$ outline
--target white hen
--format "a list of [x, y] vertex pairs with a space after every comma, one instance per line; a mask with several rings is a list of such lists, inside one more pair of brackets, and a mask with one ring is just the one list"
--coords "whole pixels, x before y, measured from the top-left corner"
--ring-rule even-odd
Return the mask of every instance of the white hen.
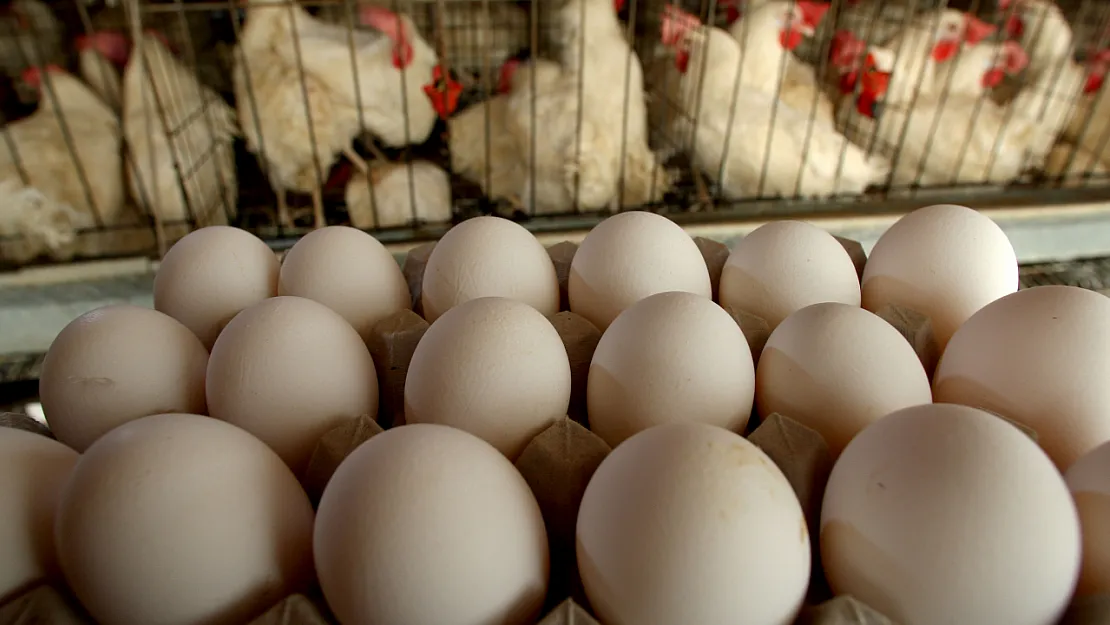
[[364, 168], [366, 164], [351, 150], [351, 142], [366, 127], [389, 145], [398, 146], [426, 141], [437, 116], [421, 87], [430, 81], [436, 60], [434, 50], [418, 35], [407, 16], [394, 14], [378, 7], [364, 7], [360, 19], [381, 32], [352, 32], [356, 54], [353, 64], [346, 29], [314, 20], [300, 5], [254, 4], [248, 11], [233, 74], [239, 116], [248, 149], [258, 156], [278, 197], [279, 220], [284, 226], [293, 224], [284, 193], [289, 189], [313, 195], [316, 227], [324, 225], [322, 187], [328, 171], [342, 153]]
[[21, 237], [24, 244], [6, 252], [11, 260], [22, 262], [45, 253], [57, 260], [67, 260], [74, 256], [77, 231], [98, 226], [112, 226], [118, 223], [124, 208], [119, 120], [109, 107], [76, 77], [52, 66], [46, 85], [38, 68], [27, 69], [23, 81], [42, 90], [39, 109], [31, 116], [6, 126], [15, 152], [10, 148], [0, 150], [0, 182], [6, 202], [0, 204], [0, 235]]
[[442, 169], [426, 161], [415, 161], [411, 164], [375, 162], [371, 165], [369, 179], [361, 174], [354, 175], [348, 183], [346, 191], [346, 203], [352, 226], [360, 229], [397, 227], [422, 223], [446, 223], [452, 219], [452, 197], [449, 177]]
[[963, 183], [989, 183], [1004, 184], [1020, 179], [1027, 169], [1041, 167], [1056, 138], [1033, 119], [1018, 111], [1008, 111], [994, 104], [991, 100], [960, 94], [949, 94], [947, 98], [919, 97], [912, 103], [888, 101], [878, 107], [869, 106], [884, 94], [883, 89], [892, 82], [889, 73], [894, 52], [872, 47], [872, 56], [877, 60], [876, 69], [865, 73], [863, 94], [858, 102], [849, 94], [838, 110], [838, 125], [852, 141], [888, 158], [894, 169], [891, 181], [893, 185], [945, 185]]
[[[531, 80], [514, 79], [508, 127], [528, 168], [520, 199], [536, 214], [571, 211], [574, 203], [556, 207], [546, 189], [565, 188], [572, 198], [576, 197], [578, 210], [610, 210], [660, 201], [673, 182], [670, 173], [663, 169], [647, 143], [647, 117], [641, 62], [627, 43], [612, 0], [561, 0], [557, 14], [561, 72], [551, 80], [536, 80], [534, 98]], [[547, 205], [528, 206], [532, 196], [544, 197]]]
[[[731, 198], [781, 195], [785, 196], [820, 197], [843, 193], [861, 194], [869, 185], [883, 183], [889, 168], [882, 158], [870, 157], [862, 150], [851, 144], [829, 124], [817, 123], [807, 126], [808, 115], [775, 101], [774, 97], [753, 89], [741, 87], [734, 92], [736, 68], [742, 61], [742, 51], [738, 43], [723, 30], [703, 26], [686, 32], [679, 43], [689, 58], [675, 98], [685, 114], [676, 118], [676, 132], [680, 137], [693, 135], [693, 158], [695, 166], [720, 185], [724, 194]], [[693, 122], [699, 99], [700, 108], [695, 129]]]
[[238, 191], [233, 142], [238, 133], [234, 111], [219, 95], [199, 83], [195, 75], [173, 56], [158, 37], [148, 33], [142, 35], [126, 68], [123, 80], [123, 130], [132, 159], [128, 177], [132, 196], [137, 204], [153, 216], [159, 232], [159, 241], [164, 242], [163, 224], [193, 219], [198, 227], [227, 224], [237, 213]]
[[111, 31], [102, 31], [89, 35], [78, 37], [76, 41], [78, 56], [79, 76], [118, 114], [121, 110], [122, 96], [121, 77], [117, 67], [125, 64], [129, 56], [130, 42], [122, 33]]

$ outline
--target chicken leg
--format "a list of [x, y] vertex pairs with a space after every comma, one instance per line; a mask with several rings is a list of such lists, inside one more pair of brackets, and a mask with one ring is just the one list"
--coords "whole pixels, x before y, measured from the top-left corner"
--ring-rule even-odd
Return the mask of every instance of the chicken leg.
[[287, 204], [286, 192], [284, 189], [276, 189], [278, 215], [277, 216], [278, 223], [281, 228], [291, 228], [295, 225]]
[[322, 190], [319, 185], [315, 185], [312, 191], [314, 226], [315, 229], [326, 227], [327, 223], [324, 211], [324, 207]]

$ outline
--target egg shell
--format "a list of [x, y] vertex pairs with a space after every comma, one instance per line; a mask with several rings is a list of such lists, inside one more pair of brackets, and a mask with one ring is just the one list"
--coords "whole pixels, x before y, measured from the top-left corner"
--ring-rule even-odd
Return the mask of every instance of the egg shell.
[[643, 430], [614, 449], [600, 465], [586, 488], [577, 520], [577, 552], [579, 571], [589, 600], [601, 622], [611, 625], [732, 625], [738, 623], [790, 624], [801, 605], [810, 581], [810, 535], [799, 503], [787, 479], [760, 449], [737, 434], [703, 423], [670, 423]]
[[613, 447], [634, 434], [651, 426], [676, 421], [694, 421], [716, 425], [735, 431], [742, 431], [750, 418], [755, 386], [755, 369], [746, 338], [732, 317], [709, 298], [685, 292], [668, 292], [647, 297], [622, 312], [603, 335], [593, 355], [586, 387], [590, 428]]
[[902, 625], [994, 623], [1012, 625], [1050, 625], [1057, 622], [1071, 598], [1080, 565], [1079, 520], [1062, 478], [1049, 459], [1028, 436], [1000, 418], [966, 406], [932, 404], [900, 410], [870, 425], [849, 444], [834, 466], [824, 496], [820, 532], [821, 555], [827, 578], [835, 594], [851, 594]]
[[856, 306], [831, 302], [808, 306], [792, 314], [772, 332], [764, 348], [756, 370], [755, 398], [758, 412], [763, 419], [777, 412], [815, 430], [824, 437], [834, 458], [841, 452], [851, 439], [871, 423], [899, 409], [932, 402], [932, 395], [929, 380], [913, 348], [895, 328], [877, 316]]
[[660, 215], [641, 211], [628, 211], [611, 216], [592, 229], [583, 240], [574, 256], [568, 281], [568, 298], [571, 311], [583, 316], [603, 332], [623, 310], [644, 298], [657, 293], [672, 291], [685, 291], [708, 297], [713, 296], [709, 272], [702, 254], [692, 238], [675, 223]]
[[58, 575], [59, 571], [52, 531], [56, 509], [61, 492], [79, 456], [75, 451], [59, 442], [30, 432], [0, 426], [0, 551], [3, 555], [0, 565], [0, 606], [37, 583]]
[[747, 312], [765, 320], [772, 331], [790, 314], [809, 305], [824, 302], [838, 302], [859, 307], [861, 301], [859, 282], [852, 258], [837, 239], [818, 227], [800, 221], [776, 221], [761, 226], [736, 243], [722, 271], [720, 289], [720, 302], [724, 307]]
[[942, 351], [956, 330], [979, 309], [997, 299], [1016, 291], [1019, 285], [1018, 264], [1015, 251], [1003, 230], [989, 218], [975, 210], [957, 205], [935, 205], [916, 210], [898, 220], [877, 240], [866, 265], [862, 281], [863, 307], [874, 312], [889, 304], [902, 306], [916, 311], [930, 318], [938, 347]]
[[330, 226], [313, 231], [302, 238], [286, 253], [280, 271], [279, 294], [303, 297], [323, 304], [339, 314], [357, 331], [364, 341], [369, 340], [373, 326], [380, 321], [402, 310], [411, 309], [411, 296], [400, 266], [389, 251], [370, 234], [347, 226]]
[[977, 211], [953, 204], [939, 204], [914, 211], [895, 222], [877, 241], [865, 268], [862, 289], [865, 309], [873, 312], [890, 303], [928, 315], [941, 352], [961, 324], [987, 304], [1018, 290], [1018, 258], [1004, 231], [987, 216]]
[[399, 426], [369, 439], [344, 460], [327, 486], [320, 503], [314, 541], [316, 567], [325, 597], [339, 621], [346, 624], [467, 625], [532, 625], [542, 608], [548, 583], [549, 555], [543, 519], [538, 505], [521, 474], [492, 446], [461, 430], [433, 424]]
[[422, 286], [422, 305], [425, 318], [432, 323], [452, 307], [480, 297], [503, 297], [523, 302], [535, 308], [545, 316], [558, 313], [560, 304], [559, 282], [553, 262], [542, 244], [523, 226], [501, 217], [483, 216], [469, 219], [450, 229], [435, 246], [425, 268]]
[[68, 324], [53, 341], [43, 361], [39, 384], [39, 394], [48, 425], [58, 440], [81, 452], [108, 431], [129, 421], [154, 414], [178, 411], [206, 414], [205, 375], [209, 355], [200, 340], [186, 327], [168, 315], [151, 309], [130, 305], [111, 305], [88, 312]]
[[248, 431], [270, 446], [298, 475], [302, 474], [318, 441], [326, 432], [361, 415], [376, 416], [378, 408], [378, 386], [372, 357], [356, 331], [337, 313], [313, 300], [289, 296], [281, 296], [266, 300], [245, 310], [233, 319], [214, 345], [207, 372], [210, 414]]
[[66, 579], [81, 603], [99, 623], [119, 625], [193, 625], [199, 623], [241, 625], [311, 580], [311, 545], [314, 516], [309, 500], [291, 472], [269, 448], [246, 432], [219, 420], [193, 415], [171, 414], [153, 416], [127, 423], [99, 440], [80, 458], [61, 497], [55, 529], [59, 557]]
[[1040, 444], [1063, 472], [1084, 454], [1110, 439], [1110, 351], [1110, 297], [1071, 286], [1043, 286], [1020, 291], [995, 301], [977, 312], [954, 334], [938, 364], [933, 380], [935, 400], [983, 408], [1027, 426], [1037, 432]]
[[515, 459], [533, 437], [567, 414], [572, 387], [569, 359], [561, 338], [549, 320], [529, 305], [505, 298], [489, 297], [472, 300], [451, 309], [430, 326], [414, 351], [405, 384], [405, 418], [407, 423], [436, 423], [464, 429], [490, 443], [511, 459]]
[[176, 319], [192, 331], [201, 341], [206, 349], [210, 349], [225, 325], [240, 311], [264, 299], [277, 295], [280, 264], [275, 254], [261, 239], [242, 229], [223, 226], [211, 226], [191, 232], [172, 246], [161, 261], [153, 285], [154, 308]]
[[1104, 443], [1078, 460], [1068, 469], [1065, 478], [1076, 504], [1082, 528], [1083, 552], [1083, 561], [1076, 595], [1083, 596], [1102, 594], [1110, 594], [1110, 443]]

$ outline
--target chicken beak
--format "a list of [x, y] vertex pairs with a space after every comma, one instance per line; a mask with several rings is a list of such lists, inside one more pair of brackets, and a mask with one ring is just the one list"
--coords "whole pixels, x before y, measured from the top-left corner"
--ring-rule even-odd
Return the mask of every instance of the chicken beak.
[[971, 45], [977, 44], [985, 39], [995, 32], [996, 27], [973, 16], [967, 15], [965, 19], [964, 39]]

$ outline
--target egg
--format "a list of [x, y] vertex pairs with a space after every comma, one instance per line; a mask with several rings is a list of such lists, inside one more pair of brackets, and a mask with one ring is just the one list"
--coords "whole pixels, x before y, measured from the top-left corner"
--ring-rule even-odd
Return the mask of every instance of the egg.
[[866, 264], [862, 282], [862, 303], [867, 310], [878, 311], [889, 303], [917, 311], [930, 319], [938, 348], [942, 351], [955, 331], [973, 314], [989, 303], [1018, 289], [1019, 280], [1016, 254], [1006, 234], [988, 217], [972, 209], [954, 205], [937, 205], [918, 209], [899, 219], [877, 241]]
[[966, 624], [1049, 625], [1056, 623], [1070, 600], [1080, 566], [1079, 520], [1066, 486], [1050, 460], [1027, 435], [1000, 418], [966, 406], [937, 404], [907, 408], [882, 418], [858, 434], [835, 463], [824, 496], [820, 526], [821, 559], [830, 585], [836, 594], [850, 594], [902, 625]]
[[599, 341], [590, 365], [587, 386], [588, 415], [591, 429], [613, 447], [634, 434], [654, 425], [677, 421], [694, 421], [716, 425], [735, 431], [742, 431], [751, 416], [756, 373], [746, 337], [731, 316], [711, 300], [703, 296], [682, 292], [666, 292], [645, 298], [624, 311], [612, 323]]
[[216, 419], [195, 415], [171, 414], [146, 417], [126, 424], [101, 438], [80, 457], [62, 494], [57, 513], [55, 534], [60, 562], [69, 586], [97, 622], [116, 625], [146, 625], [243, 624], [312, 580], [311, 544], [314, 515], [308, 498], [291, 472], [269, 448], [246, 432]]
[[763, 418], [779, 413], [813, 429], [822, 435], [834, 457], [865, 427], [895, 410], [932, 402], [930, 382], [913, 348], [895, 328], [879, 317], [856, 306], [831, 302], [808, 306], [790, 315], [772, 332], [766, 343], [756, 370], [755, 399], [758, 413]]
[[609, 625], [734, 625], [738, 623], [789, 624], [800, 608], [809, 584], [811, 560], [809, 534], [800, 504], [784, 475], [760, 449], [739, 435], [713, 425], [687, 422], [660, 425], [637, 433], [615, 448], [601, 463], [585, 490], [577, 521], [577, 561], [586, 594], [600, 621]]
[[592, 229], [585, 237], [574, 256], [568, 279], [568, 298], [571, 311], [583, 316], [603, 332], [622, 311], [644, 298], [657, 293], [672, 291], [684, 291], [712, 298], [712, 288], [708, 269], [703, 256], [691, 237], [675, 223], [660, 215], [641, 211], [627, 211], [611, 216]]
[[812, 304], [827, 302], [838, 302], [855, 306], [860, 306], [860, 288], [856, 268], [849, 254], [833, 236], [818, 227], [800, 221], [775, 221], [759, 227], [735, 244], [722, 271], [719, 296], [722, 306], [749, 313], [765, 320], [772, 331], [791, 313]]
[[1070, 286], [1043, 286], [1013, 293], [985, 306], [956, 331], [942, 356], [933, 379], [935, 401], [956, 403], [989, 410], [1036, 430], [1041, 445], [1062, 471], [1083, 455], [1110, 439], [1110, 351], [1110, 298], [1092, 291]]
[[375, 323], [401, 310], [411, 309], [412, 298], [400, 266], [389, 251], [370, 234], [347, 226], [330, 226], [315, 230], [302, 238], [285, 254], [280, 271], [279, 294], [307, 298], [321, 303], [338, 313], [357, 331], [364, 341], [368, 340]]
[[554, 265], [544, 246], [523, 226], [501, 217], [484, 216], [468, 219], [450, 229], [435, 246], [426, 265], [422, 286], [422, 307], [425, 318], [432, 323], [454, 306], [482, 297], [502, 297], [520, 301], [533, 307], [545, 316], [559, 312], [560, 302], [559, 284]]
[[225, 325], [240, 311], [262, 300], [277, 295], [279, 269], [280, 264], [272, 250], [258, 237], [242, 229], [224, 226], [212, 226], [199, 229], [188, 234], [170, 248], [160, 263], [153, 285], [154, 308], [178, 320], [199, 338], [206, 348], [210, 349]]
[[1076, 594], [1082, 596], [1110, 593], [1110, 514], [1110, 443], [1104, 443], [1075, 462], [1067, 472], [1065, 478], [1077, 507], [1082, 529], [1083, 555], [1081, 571]]
[[406, 423], [436, 423], [459, 428], [482, 438], [514, 460], [533, 437], [567, 414], [571, 391], [571, 373], [568, 355], [558, 332], [543, 315], [527, 304], [503, 298], [488, 297], [473, 300], [452, 308], [429, 327], [413, 353], [404, 387], [404, 410]]
[[0, 605], [5, 604], [23, 591], [59, 573], [52, 531], [56, 508], [63, 488], [80, 456], [75, 451], [59, 442], [38, 434], [0, 426], [0, 551], [3, 555], [0, 565]]
[[541, 510], [523, 477], [507, 459], [490, 445], [464, 431], [433, 424], [399, 426], [369, 439], [344, 460], [325, 489], [319, 507], [314, 539], [316, 571], [329, 606], [343, 625], [485, 625], [532, 625], [543, 605], [549, 576], [548, 544]]
[[206, 414], [205, 381], [208, 354], [200, 340], [186, 327], [168, 315], [151, 309], [130, 305], [111, 305], [91, 311], [73, 320], [56, 336], [43, 361], [39, 384], [39, 393], [46, 421], [58, 440], [81, 453], [98, 438], [114, 428], [132, 420], [158, 413], [184, 411]]
[[326, 432], [360, 415], [376, 416], [378, 407], [378, 385], [372, 357], [357, 332], [338, 313], [313, 300], [289, 296], [281, 296], [260, 302], [237, 315], [218, 338], [213, 348], [207, 371], [207, 396], [211, 415], [247, 430], [271, 447], [299, 476], [303, 473], [319, 440]]

